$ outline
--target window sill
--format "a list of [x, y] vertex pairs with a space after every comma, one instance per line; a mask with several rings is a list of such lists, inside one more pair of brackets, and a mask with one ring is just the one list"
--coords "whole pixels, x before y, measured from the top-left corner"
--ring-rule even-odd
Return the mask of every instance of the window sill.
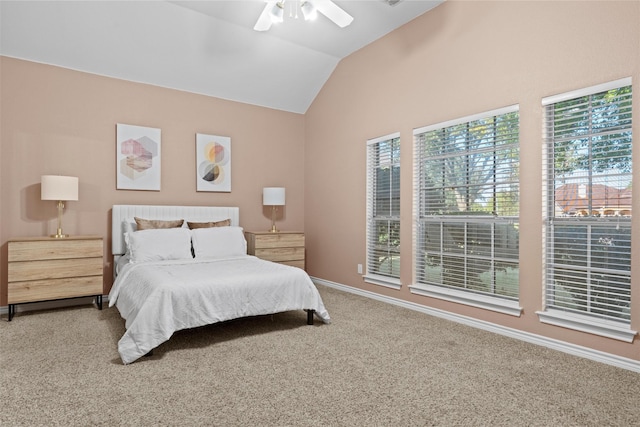
[[400, 280], [398, 279], [388, 277], [379, 275], [364, 275], [363, 278], [366, 283], [382, 286], [397, 290], [401, 289], [402, 285]]
[[635, 335], [637, 335], [637, 331], [631, 330], [630, 325], [625, 323], [601, 319], [596, 319], [586, 315], [565, 312], [558, 310], [548, 310], [544, 311], [537, 311], [540, 322], [579, 331], [610, 338], [630, 343], [633, 342]]
[[415, 294], [439, 299], [466, 305], [484, 309], [518, 317], [521, 315], [522, 311], [518, 301], [507, 300], [499, 298], [453, 289], [430, 285], [410, 285], [411, 293]]

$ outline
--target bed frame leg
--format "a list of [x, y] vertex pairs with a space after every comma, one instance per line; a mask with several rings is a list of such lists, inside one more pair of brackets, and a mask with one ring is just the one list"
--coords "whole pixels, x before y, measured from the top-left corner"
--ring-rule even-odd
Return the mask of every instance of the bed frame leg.
[[311, 309], [310, 310], [306, 310], [307, 312], [307, 325], [313, 325], [314, 323], [314, 316], [315, 310]]

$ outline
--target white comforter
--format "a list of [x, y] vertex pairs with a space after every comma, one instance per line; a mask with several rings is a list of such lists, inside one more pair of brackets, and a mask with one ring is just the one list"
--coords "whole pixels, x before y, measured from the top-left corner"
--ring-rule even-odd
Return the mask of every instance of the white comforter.
[[330, 323], [330, 317], [315, 286], [304, 270], [263, 260], [248, 255], [240, 257], [214, 260], [190, 260], [138, 263], [125, 265], [120, 272], [109, 294], [109, 307], [116, 305], [125, 322], [126, 332], [117, 344], [122, 361], [126, 364], [133, 362], [170, 338], [175, 331], [247, 316], [270, 314], [293, 310], [312, 309], [323, 322]]

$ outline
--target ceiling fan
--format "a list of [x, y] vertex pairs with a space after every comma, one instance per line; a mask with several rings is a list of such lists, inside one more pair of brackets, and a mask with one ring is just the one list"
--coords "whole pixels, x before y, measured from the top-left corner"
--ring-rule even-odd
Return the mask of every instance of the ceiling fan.
[[[290, 16], [297, 18], [299, 9], [306, 20], [314, 20], [317, 16], [317, 12], [320, 12], [340, 27], [343, 28], [349, 25], [353, 21], [353, 17], [338, 6], [331, 0], [267, 0], [265, 7], [258, 19], [254, 27], [255, 31], [266, 31], [270, 29], [273, 23], [278, 23], [283, 22], [285, 3], [291, 3], [290, 12]], [[292, 15], [295, 10], [295, 16]]]

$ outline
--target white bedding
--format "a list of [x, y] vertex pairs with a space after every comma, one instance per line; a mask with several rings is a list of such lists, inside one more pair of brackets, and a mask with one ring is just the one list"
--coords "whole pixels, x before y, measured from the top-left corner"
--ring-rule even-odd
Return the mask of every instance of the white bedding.
[[242, 317], [277, 313], [294, 310], [315, 310], [315, 315], [325, 323], [330, 323], [330, 317], [314, 284], [304, 270], [259, 259], [253, 256], [246, 255], [232, 258], [201, 260], [196, 259], [133, 263], [123, 265], [109, 295], [109, 307], [116, 305], [125, 322], [126, 332], [117, 344], [122, 361], [126, 364], [133, 362], [170, 338], [175, 331]]

